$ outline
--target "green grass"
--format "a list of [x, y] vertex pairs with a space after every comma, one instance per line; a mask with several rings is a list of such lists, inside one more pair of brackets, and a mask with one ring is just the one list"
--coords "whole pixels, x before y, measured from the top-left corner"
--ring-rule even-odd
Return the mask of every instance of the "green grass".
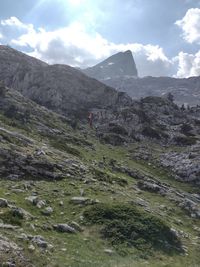
[[117, 175], [111, 173], [107, 171], [99, 169], [100, 168], [91, 167], [91, 172], [94, 176], [94, 178], [100, 181], [103, 181], [109, 183], [116, 183], [122, 186], [124, 186], [128, 184], [127, 180], [125, 178], [121, 177], [120, 177]]
[[[0, 114], [1, 125], [11, 131], [16, 131], [34, 139], [34, 143], [27, 146], [17, 140], [8, 137], [5, 143], [0, 143], [1, 147], [17, 150], [26, 155], [33, 155], [36, 149], [45, 146], [46, 158], [50, 163], [64, 164], [67, 159], [74, 159], [87, 167], [86, 173], [76, 172], [73, 178], [68, 178], [58, 181], [45, 181], [36, 179], [31, 187], [24, 190], [24, 180], [10, 181], [0, 177], [0, 197], [6, 198], [11, 203], [26, 210], [33, 215], [33, 219], [27, 220], [14, 217], [11, 211], [6, 208], [0, 210], [0, 217], [5, 222], [20, 226], [23, 230], [15, 231], [0, 229], [0, 234], [5, 236], [14, 241], [24, 249], [24, 253], [36, 267], [48, 266], [73, 267], [147, 267], [193, 267], [200, 266], [199, 253], [200, 246], [198, 238], [199, 234], [192, 226], [200, 227], [200, 221], [191, 218], [173, 202], [162, 196], [143, 191], [139, 194], [133, 186], [137, 184], [137, 180], [122, 173], [114, 172], [109, 164], [110, 160], [115, 160], [120, 165], [133, 169], [167, 183], [186, 192], [198, 192], [193, 186], [175, 181], [173, 177], [169, 172], [151, 164], [147, 161], [131, 159], [131, 153], [138, 150], [139, 144], [135, 143], [128, 146], [113, 146], [100, 143], [95, 136], [95, 132], [87, 127], [82, 128], [83, 134], [79, 130], [75, 131], [64, 121], [53, 113], [49, 113], [42, 109], [35, 110], [28, 123], [23, 125], [16, 121], [11, 120]], [[53, 251], [41, 251], [37, 246], [34, 252], [27, 250], [30, 243], [17, 239], [21, 232], [32, 235], [42, 235], [48, 242], [54, 246]], [[188, 248], [188, 254], [180, 255], [175, 248], [171, 255], [160, 240], [179, 246], [179, 241], [170, 235], [169, 226], [188, 234], [189, 237], [180, 237], [180, 242]], [[85, 231], [72, 235], [65, 233], [60, 233], [43, 226], [51, 226], [57, 223], [69, 223], [73, 221], [78, 222]], [[43, 216], [40, 209], [24, 199], [36, 192], [39, 198], [46, 201], [47, 205], [52, 207], [54, 211], [50, 217]], [[70, 204], [70, 199], [75, 196], [79, 196], [83, 189], [84, 196], [93, 199], [98, 199], [101, 204], [88, 207]], [[183, 151], [185, 147], [178, 147], [164, 148], [148, 142], [144, 144], [150, 147], [154, 156], [158, 157], [164, 151]], [[58, 129], [61, 133], [55, 138], [49, 136], [48, 130]], [[139, 198], [146, 202], [149, 212], [145, 212], [146, 207], [136, 204]], [[13, 187], [23, 189], [22, 193], [11, 192]], [[113, 249], [113, 254], [109, 255], [105, 253], [104, 249]], [[103, 161], [103, 157], [105, 157], [104, 167], [100, 168], [99, 163]], [[44, 131], [40, 132], [40, 124], [45, 125]], [[83, 214], [88, 223], [84, 224], [82, 218]], [[166, 209], [162, 210], [160, 205], [164, 205]], [[63, 201], [63, 206], [59, 205], [59, 201]], [[178, 220], [183, 222], [177, 225]], [[194, 239], [197, 244], [193, 245]], [[31, 227], [33, 223], [35, 230]]]
[[161, 220], [156, 217], [149, 214], [141, 211], [132, 205], [128, 204], [101, 204], [88, 208], [84, 213], [86, 221], [92, 224], [99, 224], [104, 226], [101, 229], [101, 233], [103, 238], [108, 239], [112, 244], [117, 246], [124, 243], [127, 247], [132, 246], [144, 252], [148, 250], [150, 254], [152, 248], [157, 250], [161, 250], [167, 253], [176, 253], [181, 251], [181, 243], [177, 238], [171, 231], [168, 225]]

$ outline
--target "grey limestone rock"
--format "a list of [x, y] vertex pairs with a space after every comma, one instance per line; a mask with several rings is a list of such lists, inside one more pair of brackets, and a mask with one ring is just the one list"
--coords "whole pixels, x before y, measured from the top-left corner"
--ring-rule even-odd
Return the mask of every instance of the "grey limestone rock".
[[33, 243], [34, 243], [39, 247], [45, 249], [49, 246], [48, 245], [47, 241], [44, 239], [45, 238], [39, 235], [35, 236], [34, 236], [31, 241]]
[[42, 214], [46, 216], [50, 216], [53, 212], [53, 208], [51, 207], [46, 207], [43, 211], [42, 209]]
[[64, 223], [65, 224], [60, 224], [54, 225], [54, 229], [58, 231], [59, 232], [74, 233], [76, 233], [75, 227], [74, 229], [73, 227], [69, 225]]

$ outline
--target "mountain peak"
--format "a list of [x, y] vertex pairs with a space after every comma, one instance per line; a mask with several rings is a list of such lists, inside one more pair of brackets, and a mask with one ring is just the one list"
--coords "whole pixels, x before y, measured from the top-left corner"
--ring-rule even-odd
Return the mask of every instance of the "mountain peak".
[[135, 62], [131, 51], [129, 50], [128, 50], [124, 52], [118, 52], [118, 53], [111, 56], [102, 62], [93, 67], [84, 70], [85, 73], [90, 76], [100, 80], [106, 80], [118, 77], [136, 77], [139, 75], [138, 74]]

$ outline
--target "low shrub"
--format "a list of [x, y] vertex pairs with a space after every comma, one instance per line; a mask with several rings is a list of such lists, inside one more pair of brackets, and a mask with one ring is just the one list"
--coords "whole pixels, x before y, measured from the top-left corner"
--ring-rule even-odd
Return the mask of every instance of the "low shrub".
[[127, 180], [123, 178], [119, 177], [118, 176], [104, 171], [97, 168], [92, 167], [91, 170], [91, 171], [94, 176], [94, 178], [100, 181], [102, 181], [110, 183], [116, 183], [122, 186], [128, 185], [127, 184]]
[[112, 123], [110, 123], [109, 126], [109, 132], [122, 135], [128, 135], [128, 132], [127, 131], [123, 126]]
[[105, 141], [103, 142], [108, 143], [114, 146], [116, 146], [123, 145], [126, 141], [126, 139], [122, 136], [118, 134], [114, 133], [107, 133], [105, 134], [104, 134], [100, 137], [102, 141]]
[[65, 140], [60, 140], [55, 138], [55, 139], [50, 140], [50, 144], [55, 148], [63, 151], [75, 156], [80, 157], [82, 156], [80, 151], [74, 147], [68, 144], [67, 143]]
[[89, 208], [84, 212], [84, 216], [87, 223], [92, 224], [97, 224], [102, 225], [101, 230], [102, 237], [107, 239], [115, 246], [123, 244], [135, 247], [140, 250], [153, 249], [161, 250], [167, 253], [177, 252], [181, 252], [181, 244], [177, 237], [170, 229], [165, 223], [158, 218], [141, 211], [129, 204], [117, 204], [113, 205], [109, 204], [99, 204]]
[[174, 141], [176, 145], [185, 146], [192, 145], [196, 144], [197, 139], [195, 137], [189, 136], [177, 136], [175, 137], [174, 137], [173, 141]]
[[188, 136], [192, 136], [194, 135], [190, 132], [194, 129], [193, 128], [190, 124], [184, 123], [186, 124], [182, 124], [181, 127], [180, 132], [185, 135]]
[[9, 211], [6, 211], [0, 214], [0, 219], [4, 222], [2, 223], [9, 224], [19, 226], [23, 225], [22, 224], [22, 220], [23, 218], [15, 213], [11, 210], [7, 210]]
[[155, 129], [149, 126], [147, 126], [142, 130], [142, 134], [147, 137], [158, 139], [161, 139], [161, 137], [158, 131]]

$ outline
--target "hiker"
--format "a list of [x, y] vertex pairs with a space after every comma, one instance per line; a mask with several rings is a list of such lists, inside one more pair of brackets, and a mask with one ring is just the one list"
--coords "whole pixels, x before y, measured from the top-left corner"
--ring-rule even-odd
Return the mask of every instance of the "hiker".
[[91, 111], [88, 116], [88, 121], [91, 128], [92, 128], [93, 124], [93, 115]]

